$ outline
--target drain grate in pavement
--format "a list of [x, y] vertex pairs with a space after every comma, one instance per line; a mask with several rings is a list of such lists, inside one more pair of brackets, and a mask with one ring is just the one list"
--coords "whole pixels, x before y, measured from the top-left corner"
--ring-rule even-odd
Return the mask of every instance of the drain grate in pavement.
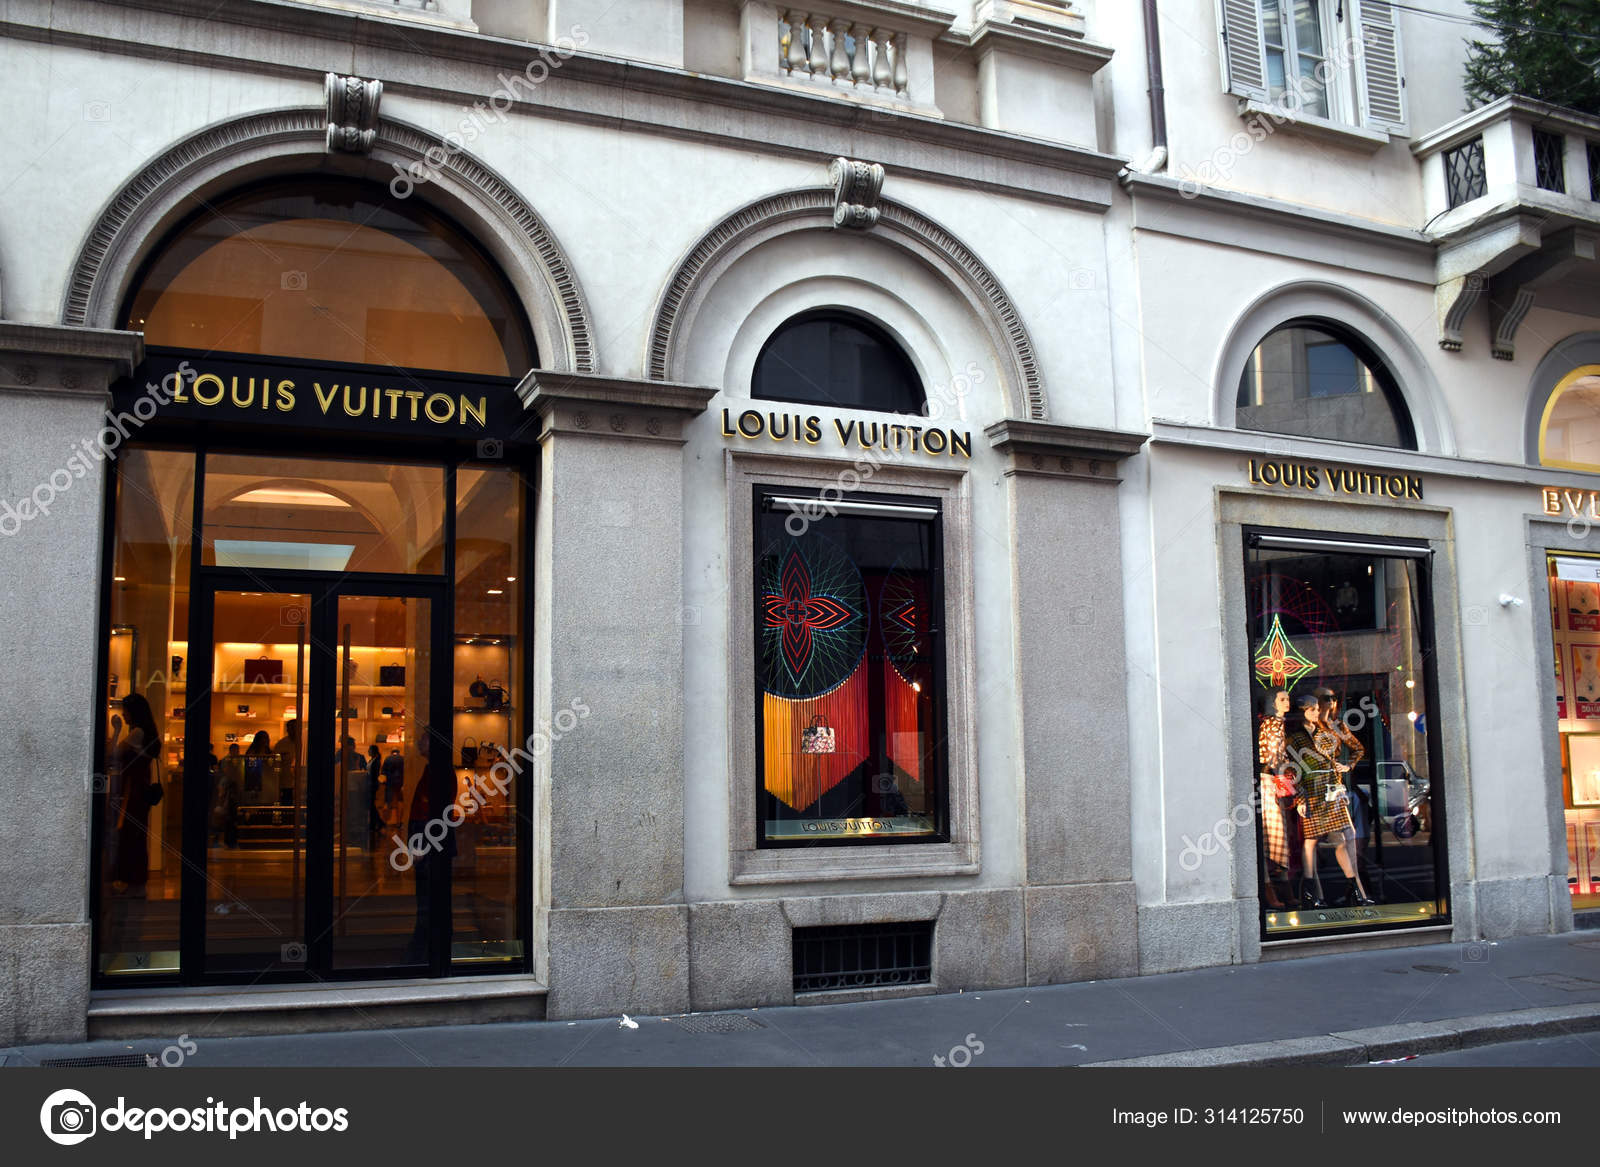
[[1432, 974], [1443, 975], [1457, 974], [1462, 970], [1448, 966], [1433, 964], [1420, 964], [1412, 966], [1414, 970]]
[[157, 1056], [149, 1054], [119, 1054], [70, 1058], [44, 1059], [39, 1063], [41, 1067], [66, 1068], [156, 1068], [159, 1064]]
[[1515, 982], [1522, 982], [1572, 992], [1600, 991], [1600, 981], [1576, 976], [1569, 974], [1552, 972], [1509, 978]]
[[686, 1032], [698, 1034], [718, 1034], [748, 1031], [765, 1028], [764, 1023], [748, 1016], [737, 1014], [722, 1014], [718, 1013], [670, 1017], [670, 1021]]

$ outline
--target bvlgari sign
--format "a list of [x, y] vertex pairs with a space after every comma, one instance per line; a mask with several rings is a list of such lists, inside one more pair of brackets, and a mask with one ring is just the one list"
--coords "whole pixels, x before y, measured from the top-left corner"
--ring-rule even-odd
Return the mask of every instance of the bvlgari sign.
[[114, 387], [114, 409], [133, 409], [142, 397], [154, 399], [156, 417], [173, 420], [272, 425], [478, 439], [491, 436], [520, 422], [523, 413], [512, 378], [490, 378], [394, 368], [307, 362], [237, 354], [214, 354], [172, 349], [151, 349], [134, 376]]
[[1417, 500], [1423, 500], [1423, 480], [1421, 476], [1396, 473], [1381, 469], [1361, 469], [1292, 460], [1271, 460], [1251, 458], [1249, 462], [1250, 483], [1257, 485], [1273, 486], [1330, 494], [1358, 495]]

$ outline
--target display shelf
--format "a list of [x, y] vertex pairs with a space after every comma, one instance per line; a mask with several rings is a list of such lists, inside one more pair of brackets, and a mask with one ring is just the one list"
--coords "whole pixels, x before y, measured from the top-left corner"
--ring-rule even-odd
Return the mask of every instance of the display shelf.
[[458, 715], [488, 715], [493, 716], [508, 715], [514, 712], [514, 706], [507, 704], [494, 708], [486, 708], [479, 706], [455, 706], [453, 712]]

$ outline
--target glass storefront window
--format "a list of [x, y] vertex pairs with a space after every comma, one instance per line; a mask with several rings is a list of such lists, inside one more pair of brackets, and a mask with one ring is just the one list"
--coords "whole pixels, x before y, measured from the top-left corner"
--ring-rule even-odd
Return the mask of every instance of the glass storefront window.
[[458, 806], [462, 813], [452, 871], [453, 926], [452, 957], [457, 964], [501, 961], [522, 956], [517, 916], [519, 867], [517, 787], [542, 739], [520, 740], [527, 701], [523, 691], [524, 643], [521, 618], [526, 592], [523, 539], [525, 482], [521, 474], [507, 469], [462, 466], [457, 471], [455, 551], [454, 740]]
[[[449, 467], [226, 453], [205, 454], [200, 564], [191, 564], [198, 453], [133, 447], [119, 460], [110, 626], [107, 631], [106, 776], [98, 796], [99, 973], [115, 983], [133, 972], [208, 979], [263, 975], [320, 978], [333, 973], [444, 974], [453, 966], [519, 965], [525, 954], [522, 889], [527, 862], [515, 783], [502, 792], [476, 779], [524, 741], [525, 478], [514, 467], [459, 467], [451, 497]], [[454, 581], [447, 579], [446, 533], [455, 508]], [[185, 895], [198, 909], [192, 934], [179, 925]], [[186, 731], [209, 743], [202, 751], [184, 749]]]
[[756, 488], [755, 609], [758, 822], [761, 845], [920, 840], [943, 838], [944, 725], [940, 508], [936, 502], [862, 495], [831, 502], [792, 491]]
[[1540, 427], [1540, 460], [1543, 465], [1590, 471], [1600, 470], [1600, 366], [1589, 365], [1575, 369], [1560, 381], [1547, 402]]
[[1552, 555], [1547, 558], [1556, 687], [1556, 711], [1561, 743], [1564, 812], [1568, 851], [1568, 885], [1575, 911], [1600, 907], [1600, 556]]
[[1409, 449], [1416, 449], [1414, 429], [1403, 399], [1382, 361], [1355, 338], [1310, 321], [1280, 327], [1262, 340], [1245, 364], [1237, 391], [1235, 424], [1240, 428]]
[[248, 569], [443, 574], [443, 547], [445, 514], [448, 507], [443, 466], [213, 453], [206, 457], [203, 564]]
[[1447, 913], [1438, 782], [1431, 742], [1432, 644], [1425, 600], [1427, 565], [1423, 556], [1375, 546], [1370, 553], [1347, 541], [1321, 545], [1315, 538], [1258, 534], [1249, 539], [1246, 568], [1251, 674], [1258, 707], [1252, 723], [1261, 850], [1261, 900], [1265, 938], [1432, 921]]
[[107, 691], [103, 717], [105, 772], [95, 789], [100, 812], [98, 967], [104, 973], [172, 973], [178, 966], [185, 715], [191, 535], [193, 520], [194, 460], [192, 453], [130, 448], [119, 457], [107, 654]]

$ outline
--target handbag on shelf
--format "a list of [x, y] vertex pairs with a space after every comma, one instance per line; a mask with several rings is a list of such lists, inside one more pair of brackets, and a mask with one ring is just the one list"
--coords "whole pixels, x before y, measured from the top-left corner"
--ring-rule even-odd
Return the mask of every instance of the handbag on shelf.
[[826, 724], [826, 720], [821, 714], [814, 716], [809, 726], [803, 731], [801, 741], [801, 754], [833, 754], [835, 750], [835, 736], [834, 729]]
[[469, 736], [463, 739], [460, 749], [461, 765], [469, 768], [475, 765], [478, 757], [479, 749], [475, 738]]
[[379, 685], [383, 687], [399, 687], [405, 684], [406, 669], [404, 665], [396, 663], [392, 664], [381, 665], [379, 669]]
[[282, 659], [262, 658], [247, 658], [244, 662], [244, 679], [246, 683], [283, 683], [283, 663]]

